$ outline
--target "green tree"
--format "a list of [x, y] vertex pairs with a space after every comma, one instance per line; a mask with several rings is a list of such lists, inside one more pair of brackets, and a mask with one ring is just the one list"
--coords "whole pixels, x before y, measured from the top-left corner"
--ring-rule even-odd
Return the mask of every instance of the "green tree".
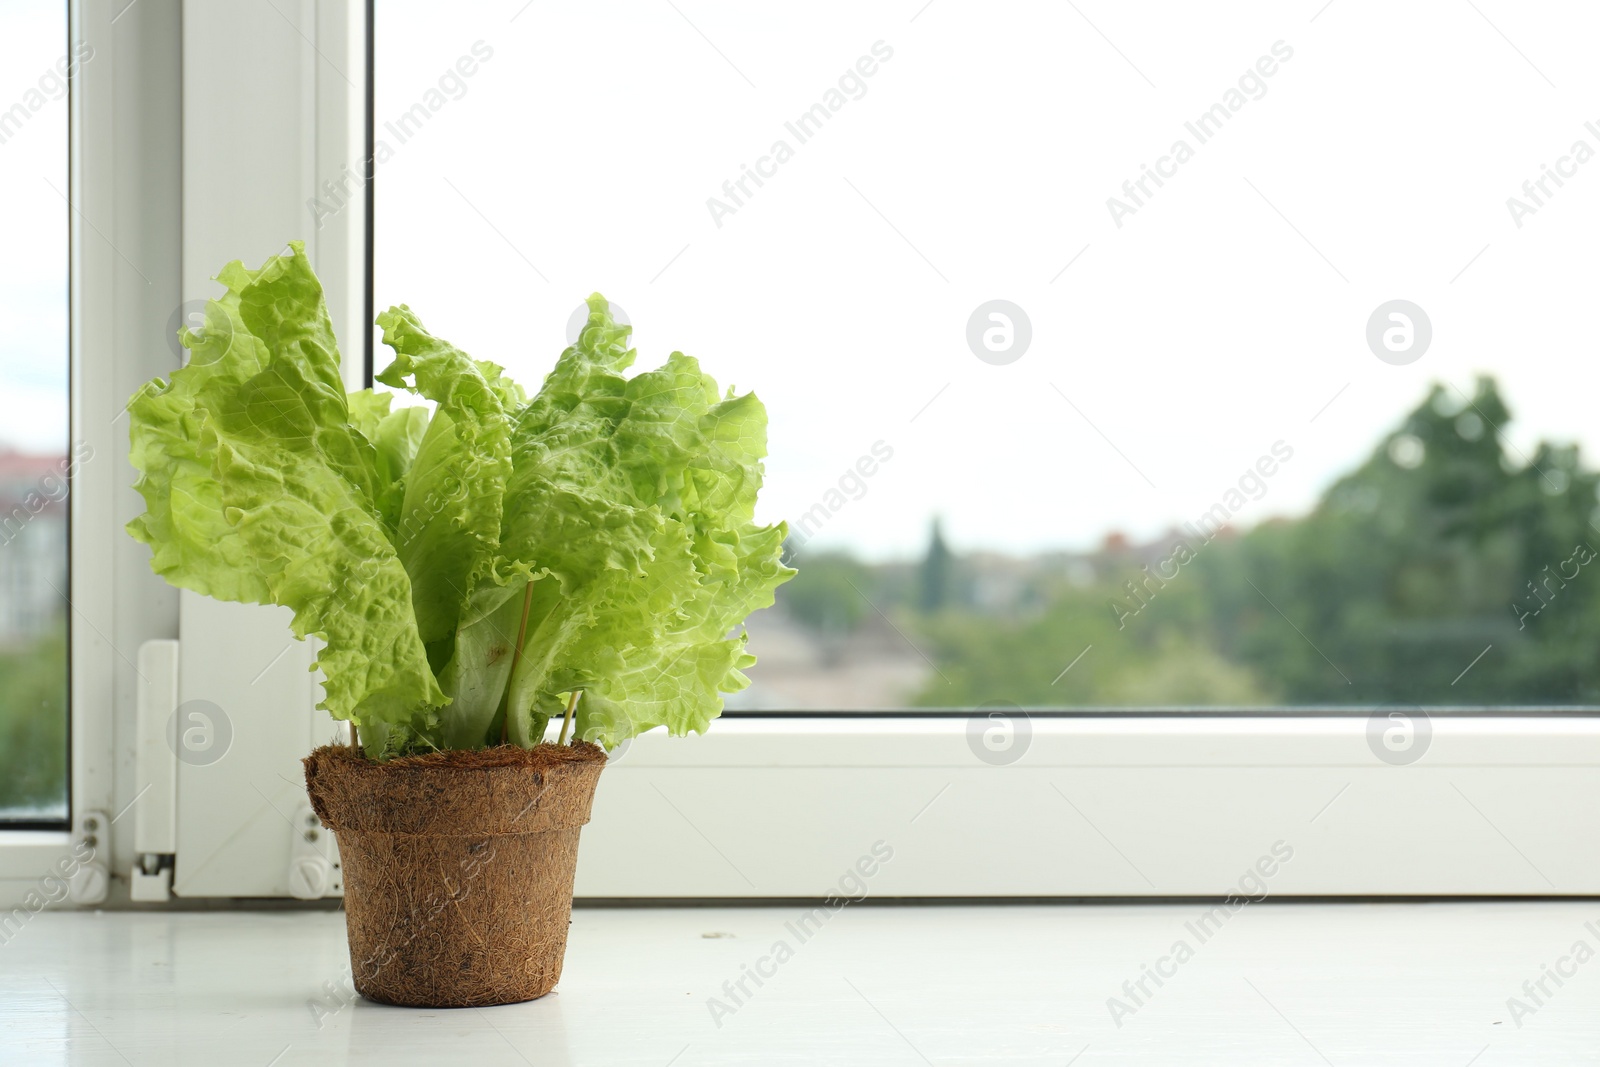
[[0, 653], [0, 812], [18, 814], [65, 808], [67, 763], [67, 648], [65, 623], [30, 644]]
[[846, 633], [855, 629], [866, 613], [872, 610], [867, 598], [874, 595], [875, 578], [873, 569], [845, 553], [829, 552], [806, 556], [795, 578], [779, 588], [776, 594], [776, 603], [794, 619], [816, 630], [833, 633]]
[[[1064, 584], [1054, 589], [1048, 610], [1032, 618], [1011, 620], [983, 617], [967, 612], [949, 613], [923, 624], [922, 633], [943, 676], [932, 679], [915, 700], [918, 705], [966, 707], [1000, 699], [1024, 706], [1190, 706], [1264, 704], [1276, 698], [1248, 667], [1229, 662], [1202, 638], [1207, 628], [1188, 621], [1205, 618], [1199, 586], [1172, 582], [1155, 594], [1136, 615], [1112, 607], [1123, 582], [1145, 577], [1132, 569], [1086, 589]], [[1155, 606], [1164, 605], [1160, 619]]]
[[1225, 653], [1256, 668], [1296, 703], [1589, 703], [1600, 699], [1600, 675], [1594, 653], [1600, 642], [1600, 576], [1581, 562], [1600, 543], [1590, 522], [1600, 478], [1581, 468], [1576, 447], [1542, 444], [1526, 459], [1509, 452], [1502, 440], [1509, 413], [1492, 380], [1483, 379], [1465, 404], [1439, 386], [1379, 446], [1360, 468], [1336, 482], [1309, 516], [1299, 522], [1262, 526], [1206, 560], [1202, 571]]
[[[1495, 704], [1600, 704], [1600, 529], [1594, 525], [1600, 475], [1583, 467], [1577, 447], [1543, 442], [1525, 457], [1503, 443], [1510, 413], [1492, 379], [1480, 379], [1470, 399], [1438, 386], [1381, 441], [1361, 465], [1334, 483], [1305, 518], [1267, 522], [1243, 534], [1186, 541], [1182, 558], [1167, 554], [1154, 571], [1130, 562], [1085, 586], [1050, 586], [1044, 613], [1030, 619], [981, 618], [959, 611], [924, 620], [921, 628], [945, 677], [918, 696], [918, 703], [968, 705], [996, 699], [1032, 705]], [[1057, 674], [1085, 648], [1091, 648], [1069, 672]]]
[[952, 600], [954, 562], [953, 557], [943, 537], [941, 520], [935, 517], [931, 525], [929, 544], [919, 568], [919, 607], [925, 613], [934, 613], [947, 606]]

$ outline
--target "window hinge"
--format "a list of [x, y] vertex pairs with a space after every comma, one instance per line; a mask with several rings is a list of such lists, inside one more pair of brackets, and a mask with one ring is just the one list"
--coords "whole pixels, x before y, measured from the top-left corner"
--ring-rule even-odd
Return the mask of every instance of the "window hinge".
[[106, 900], [109, 881], [109, 869], [107, 863], [110, 823], [104, 812], [91, 810], [78, 815], [74, 822], [71, 845], [73, 856], [81, 860], [69, 880], [69, 897], [75, 905], [89, 905], [102, 903]]
[[331, 832], [323, 828], [318, 817], [308, 803], [300, 805], [291, 824], [294, 834], [291, 845], [287, 882], [290, 895], [298, 899], [311, 900], [337, 894], [342, 888], [338, 860], [328, 858]]

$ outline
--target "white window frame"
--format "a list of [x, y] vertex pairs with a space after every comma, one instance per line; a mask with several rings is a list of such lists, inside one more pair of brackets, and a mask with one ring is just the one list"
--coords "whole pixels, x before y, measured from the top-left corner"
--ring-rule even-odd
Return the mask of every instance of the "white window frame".
[[878, 840], [895, 850], [869, 884], [875, 898], [1214, 898], [1230, 892], [1281, 841], [1295, 851], [1265, 882], [1274, 897], [1588, 896], [1600, 889], [1600, 857], [1572, 846], [1600, 828], [1600, 719], [1584, 714], [1435, 713], [1426, 750], [1414, 763], [1391, 764], [1375, 756], [1367, 734], [1372, 713], [1388, 724], [1386, 709], [1288, 713], [1038, 713], [1011, 726], [1032, 735], [1015, 763], [991, 766], [973, 753], [990, 721], [983, 715], [724, 716], [705, 737], [676, 739], [645, 735], [605, 775], [583, 840], [577, 887], [579, 897], [624, 899], [820, 897], [833, 891]]
[[[138, 693], [137, 650], [145, 638], [166, 635], [176, 624], [176, 596], [158, 582], [116, 532], [129, 516], [125, 415], [117, 418], [128, 397], [143, 379], [168, 369], [161, 352], [135, 341], [169, 301], [176, 307], [179, 219], [176, 191], [177, 124], [170, 122], [178, 102], [176, 3], [162, 2], [119, 29], [111, 24], [118, 9], [108, 0], [73, 0], [68, 4], [70, 48], [86, 45], [94, 51], [69, 77], [69, 147], [71, 437], [75, 446], [87, 445], [94, 453], [73, 472], [70, 496], [70, 812], [75, 828], [96, 815], [117, 816], [129, 762], [114, 741]], [[52, 874], [76, 869], [74, 832], [0, 830], [0, 902], [10, 907], [56, 897]], [[88, 874], [105, 874], [128, 863], [121, 820], [108, 835], [97, 823]], [[103, 896], [105, 880], [81, 880], [83, 902]]]
[[[1309, 709], [1303, 712], [1037, 713], [1012, 725], [1030, 738], [1016, 761], [994, 767], [973, 749], [988, 720], [962, 714], [728, 715], [700, 739], [638, 738], [606, 773], [584, 838], [576, 889], [585, 900], [825, 897], [880, 840], [894, 850], [892, 861], [875, 865], [866, 891], [878, 898], [1212, 898], [1230, 891], [1282, 841], [1295, 851], [1266, 878], [1268, 892], [1288, 896], [1568, 896], [1600, 893], [1600, 855], [1570, 846], [1600, 828], [1600, 718], [1561, 710], [1438, 709], [1426, 754], [1409, 765], [1384, 762], [1368, 743], [1371, 710]], [[306, 202], [364, 154], [366, 24], [363, 1], [143, 0], [73, 0], [73, 31], [97, 49], [73, 85], [73, 433], [106, 459], [84, 465], [73, 491], [72, 813], [119, 813], [152, 784], [137, 707], [205, 696], [230, 709], [236, 738], [225, 776], [178, 765], [171, 830], [180, 896], [264, 897], [289, 895], [299, 756], [336, 729], [312, 704], [308, 648], [289, 644], [283, 613], [175, 595], [148, 573], [146, 552], [120, 532], [139, 506], [125, 459], [126, 424], [111, 421], [136, 385], [175, 363], [157, 337], [172, 306], [216, 291], [207, 278], [229, 258], [258, 263], [288, 236], [306, 236], [346, 350], [348, 384], [361, 385], [366, 340], [366, 212], [353, 207], [316, 230]], [[70, 846], [69, 834], [0, 832], [0, 902], [18, 900]], [[136, 818], [118, 820], [102, 853], [112, 879], [108, 903], [125, 902], [136, 855]], [[176, 684], [138, 677], [135, 649], [157, 638], [178, 639]], [[252, 72], [251, 128], [240, 130], [213, 82]]]
[[[55, 895], [45, 880], [64, 867], [80, 873], [68, 903], [115, 906], [129, 901], [140, 855], [176, 854], [174, 889], [190, 898], [291, 896], [293, 864], [305, 858], [298, 759], [314, 744], [337, 736], [337, 725], [315, 709], [310, 647], [289, 641], [286, 611], [221, 603], [173, 590], [150, 572], [148, 550], [127, 536], [122, 526], [143, 510], [128, 463], [126, 402], [139, 386], [178, 367], [169, 319], [183, 303], [218, 295], [211, 277], [231, 258], [257, 263], [301, 236], [322, 279], [338, 333], [349, 350], [345, 377], [353, 389], [362, 383], [366, 333], [365, 211], [359, 204], [318, 230], [307, 204], [321, 183], [365, 155], [366, 6], [363, 0], [212, 0], [203, 4], [166, 0], [70, 0], [69, 36], [94, 50], [72, 77], [70, 100], [72, 438], [96, 457], [78, 468], [71, 491], [71, 831], [0, 831], [0, 903], [8, 907]], [[227, 711], [235, 738], [226, 758], [210, 768], [179, 763], [164, 744], [163, 728], [173, 707], [192, 699], [210, 699]], [[234, 96], [207, 86], [248, 84], [250, 111], [242, 122]], [[332, 865], [337, 853], [327, 838], [309, 851]], [[323, 895], [339, 895], [335, 874]]]

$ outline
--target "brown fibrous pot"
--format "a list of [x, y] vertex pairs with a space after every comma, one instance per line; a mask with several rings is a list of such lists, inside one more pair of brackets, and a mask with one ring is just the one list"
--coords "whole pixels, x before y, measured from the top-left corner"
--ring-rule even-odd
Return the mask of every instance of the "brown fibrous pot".
[[465, 1007], [521, 1002], [548, 994], [560, 978], [569, 925], [580, 828], [589, 821], [593, 795], [607, 756], [600, 747], [581, 742], [572, 745], [504, 746], [477, 751], [449, 751], [376, 762], [348, 746], [321, 746], [303, 760], [311, 804], [324, 825], [337, 835], [342, 868], [353, 981], [358, 992], [372, 1000], [404, 1006]]

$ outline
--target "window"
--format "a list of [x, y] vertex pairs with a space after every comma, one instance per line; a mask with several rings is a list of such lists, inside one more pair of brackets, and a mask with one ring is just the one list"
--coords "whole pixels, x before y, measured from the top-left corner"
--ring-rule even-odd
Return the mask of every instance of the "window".
[[[73, 406], [17, 403], [2, 377], [6, 441], [48, 410], [110, 460], [72, 472], [72, 817], [116, 820], [107, 855], [113, 896], [144, 857], [173, 854], [176, 896], [286, 896], [296, 840], [298, 757], [333, 731], [281, 614], [167, 588], [120, 529], [139, 510], [118, 413], [133, 390], [178, 362], [169, 318], [213, 294], [216, 266], [306, 237], [347, 356], [361, 352], [363, 193], [376, 191], [375, 304], [405, 301], [439, 334], [536, 382], [582, 298], [599, 289], [637, 323], [644, 362], [681, 347], [727, 384], [756, 389], [772, 413], [765, 520], [790, 519], [803, 578], [753, 624], [754, 682], [706, 738], [671, 742], [655, 731], [621, 753], [586, 830], [579, 895], [598, 898], [805, 896], [831, 885], [877, 836], [898, 856], [874, 891], [886, 897], [1214, 895], [1277, 838], [1302, 848], [1275, 894], [1593, 894], [1600, 868], [1567, 844], [1591, 830], [1596, 721], [1587, 649], [1593, 499], [1581, 347], [1594, 268], [1573, 236], [1588, 231], [1593, 199], [1580, 192], [1599, 134], [1567, 102], [1592, 97], [1583, 11], [1366, 12], [1164, 6], [1158, 23], [1095, 4], [809, 6], [802, 17], [695, 0], [607, 7], [508, 1], [441, 12], [414, 2], [380, 4], [374, 39], [376, 184], [365, 184], [366, 4], [323, 0], [291, 11], [272, 7], [82, 0], [73, 39], [140, 61], [80, 65], [72, 102]], [[238, 743], [203, 768], [174, 758], [162, 735], [177, 702], [206, 700], [228, 711]], [[19, 899], [70, 843], [68, 832], [0, 833], [0, 899]], [[1367, 703], [1416, 702], [1435, 716], [1403, 759]], [[252, 87], [250, 124], [206, 87], [242, 79]], [[47, 109], [31, 110], [4, 154], [44, 133]], [[1172, 569], [1174, 528], [1202, 543]], [[996, 723], [983, 705], [1052, 712]]]
[[[1600, 704], [1600, 599], [1592, 363], [1575, 355], [1598, 269], [1575, 236], [1594, 224], [1595, 201], [1578, 190], [1600, 137], [1580, 120], [1550, 117], [1553, 68], [1571, 85], [1590, 76], [1579, 54], [1521, 55], [1479, 15], [1397, 13], [1395, 33], [1366, 35], [1341, 11], [1308, 22], [1271, 5], [1168, 9], [1158, 24], [1115, 8], [1042, 5], [984, 9], [938, 1], [920, 6], [813, 4], [801, 11], [734, 4], [510, 5], [471, 13], [419, 3], [384, 4], [377, 18], [377, 303], [409, 301], [438, 332], [534, 381], [564, 345], [559, 329], [592, 288], [626, 308], [645, 362], [682, 346], [721, 380], [758, 391], [771, 412], [766, 519], [787, 519], [800, 574], [751, 625], [754, 686], [729, 702], [737, 710], [1029, 707], [1579, 706]], [[1419, 59], [1404, 47], [1409, 22], [1440, 45]]]
[[68, 692], [68, 547], [67, 486], [77, 460], [69, 449], [68, 348], [68, 73], [78, 63], [68, 49], [67, 6], [59, 0], [21, 0], [0, 10], [0, 198], [8, 204], [8, 253], [0, 262], [0, 480], [0, 823], [61, 823], [67, 816]]

